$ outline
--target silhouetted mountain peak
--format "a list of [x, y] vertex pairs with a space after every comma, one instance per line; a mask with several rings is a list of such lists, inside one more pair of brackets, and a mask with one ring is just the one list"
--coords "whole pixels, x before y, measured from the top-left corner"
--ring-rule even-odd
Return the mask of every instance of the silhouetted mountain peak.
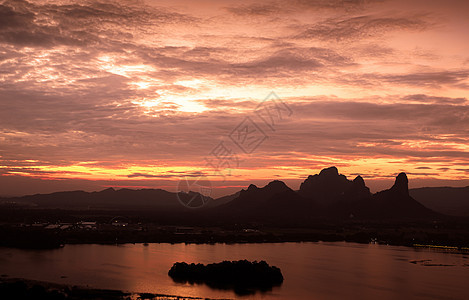
[[111, 193], [117, 191], [112, 187], [110, 187], [101, 191], [99, 192], [102, 193]]
[[359, 174], [352, 182], [351, 188], [347, 191], [347, 196], [353, 200], [369, 198], [371, 195], [370, 190], [366, 185], [364, 180]]
[[290, 189], [283, 181], [275, 180], [270, 182], [268, 182], [270, 183], [263, 188], [268, 189], [269, 189], [275, 192], [282, 192]]
[[247, 190], [249, 191], [258, 190], [259, 189], [256, 185], [252, 184], [250, 184]]
[[238, 197], [232, 201], [234, 203], [241, 202], [253, 204], [266, 202], [272, 197], [276, 195], [282, 194], [287, 191], [295, 193], [283, 182], [276, 180], [270, 182], [264, 187], [260, 188], [252, 184], [249, 186], [247, 190], [241, 190]]
[[402, 172], [397, 176], [394, 184], [391, 188], [391, 190], [399, 193], [405, 195], [409, 195], [408, 180], [406, 173]]
[[353, 180], [354, 185], [363, 187], [366, 186], [365, 183], [364, 179], [359, 175]]
[[326, 168], [320, 171], [319, 176], [335, 177], [339, 176], [339, 172], [337, 168], [335, 166], [331, 166], [333, 167]]
[[288, 190], [292, 190], [282, 181], [276, 180], [270, 182], [265, 186], [261, 188], [260, 188], [253, 184], [250, 184], [248, 188], [245, 192], [250, 193], [258, 193], [260, 192], [272, 194], [280, 193]]
[[300, 185], [299, 193], [304, 197], [309, 198], [315, 198], [320, 201], [328, 202], [337, 200], [338, 198], [351, 188], [352, 182], [347, 179], [346, 176], [339, 174], [337, 167], [332, 167], [321, 170], [320, 173], [309, 177]]
[[406, 173], [400, 173], [396, 178], [394, 185], [390, 189], [379, 192], [373, 195], [373, 204], [374, 214], [386, 217], [398, 218], [396, 217], [405, 218], [426, 218], [439, 216], [438, 214], [422, 205], [410, 196], [408, 186], [408, 179]]
[[275, 180], [262, 187], [257, 187], [251, 184], [247, 190], [241, 190], [236, 198], [233, 198], [232, 201], [223, 205], [219, 206], [220, 212], [225, 213], [227, 217], [245, 218], [247, 217], [256, 219], [261, 218], [267, 218], [267, 216], [274, 216], [277, 218], [288, 219], [300, 212], [305, 213], [304, 205], [301, 201], [302, 198], [282, 181]]

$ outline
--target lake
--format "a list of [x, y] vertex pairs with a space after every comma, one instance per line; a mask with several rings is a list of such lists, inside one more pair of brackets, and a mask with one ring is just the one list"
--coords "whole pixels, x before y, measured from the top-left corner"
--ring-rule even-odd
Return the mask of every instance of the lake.
[[[63, 248], [54, 250], [22, 250], [7, 248], [0, 248], [0, 274], [28, 279], [101, 288], [116, 289], [134, 292], [149, 292], [174, 295], [216, 298], [267, 299], [456, 299], [469, 299], [469, 254], [444, 253], [423, 249], [372, 244], [360, 244], [340, 242], [328, 243], [315, 243], [232, 244], [150, 244], [146, 246], [142, 244], [107, 245], [67, 245]], [[285, 280], [282, 286], [275, 288], [271, 291], [242, 297], [235, 295], [232, 291], [211, 289], [205, 285], [176, 284], [167, 274], [173, 263], [178, 261], [208, 263], [239, 259], [264, 260], [282, 270]]]

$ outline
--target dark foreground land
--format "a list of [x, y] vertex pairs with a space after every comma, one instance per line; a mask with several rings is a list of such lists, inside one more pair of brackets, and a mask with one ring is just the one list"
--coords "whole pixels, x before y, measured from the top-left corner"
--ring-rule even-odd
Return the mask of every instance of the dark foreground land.
[[105, 244], [138, 243], [237, 243], [290, 242], [343, 241], [363, 243], [376, 243], [407, 246], [425, 245], [450, 246], [465, 252], [469, 246], [469, 220], [461, 218], [435, 221], [427, 220], [362, 220], [312, 219], [309, 223], [302, 224], [241, 222], [219, 223], [209, 220], [191, 219], [189, 215], [181, 215], [165, 219], [165, 215], [155, 215], [143, 212], [115, 211], [74, 211], [52, 210], [0, 210], [0, 218], [0, 246], [23, 248], [58, 248], [65, 244], [77, 244], [92, 243]]
[[145, 293], [132, 293], [115, 290], [97, 289], [43, 282], [23, 279], [12, 279], [2, 278], [0, 281], [0, 291], [1, 299], [16, 300], [76, 300], [86, 299], [95, 300], [135, 300], [139, 299], [158, 300], [201, 300], [205, 298], [174, 296], [170, 295]]
[[[171, 192], [151, 189], [136, 190], [122, 189], [118, 190], [110, 189], [89, 193], [81, 191], [34, 195], [0, 200], [0, 246], [28, 248], [55, 248], [65, 244], [84, 243], [231, 243], [256, 242], [345, 241], [363, 243], [377, 243], [409, 246], [420, 245], [449, 246], [463, 252], [469, 247], [469, 217], [446, 215], [423, 206], [410, 195], [407, 174], [401, 173], [397, 176], [393, 186], [388, 189], [372, 194], [360, 175], [350, 181], [334, 167], [322, 169], [319, 174], [309, 176], [301, 185], [299, 191], [294, 191], [281, 181], [275, 180], [260, 188], [253, 185], [234, 194], [210, 201], [204, 206], [193, 210], [189, 204], [205, 199], [198, 193]], [[441, 204], [447, 200], [443, 198], [438, 200]]]

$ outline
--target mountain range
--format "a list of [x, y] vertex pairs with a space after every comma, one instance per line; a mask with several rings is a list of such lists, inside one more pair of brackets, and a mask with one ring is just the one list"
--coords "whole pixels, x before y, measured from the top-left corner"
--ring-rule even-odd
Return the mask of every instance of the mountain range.
[[[176, 193], [158, 189], [141, 189], [137, 190], [109, 188], [99, 192], [74, 191], [32, 195], [20, 197], [0, 198], [0, 205], [4, 207], [39, 209], [96, 210], [140, 210], [172, 213], [194, 211], [208, 218], [236, 221], [302, 222], [318, 218], [361, 219], [438, 219], [444, 214], [455, 215], [469, 215], [469, 188], [422, 188], [409, 190], [407, 175], [400, 172], [391, 188], [372, 194], [362, 177], [358, 176], [352, 180], [341, 174], [335, 166], [321, 170], [319, 174], [308, 176], [297, 191], [293, 190], [281, 181], [275, 180], [263, 187], [252, 185], [233, 194], [216, 199], [209, 198], [195, 192], [182, 192]], [[203, 200], [208, 200], [208, 204], [201, 209], [189, 209], [180, 203], [199, 203]]]
[[439, 218], [440, 214], [425, 207], [410, 196], [408, 186], [408, 180], [405, 173], [401, 173], [397, 176], [394, 184], [390, 189], [372, 194], [361, 176], [357, 176], [354, 180], [349, 180], [338, 172], [337, 168], [333, 167], [322, 170], [319, 174], [310, 176], [302, 183], [298, 191], [294, 191], [280, 181], [273, 181], [261, 188], [251, 185], [230, 202], [219, 206], [216, 210], [218, 215], [222, 216], [226, 219], [234, 219], [244, 221], [266, 220], [287, 221], [294, 219], [300, 221], [316, 218], [363, 219], [375, 219], [379, 218], [394, 219], [426, 219]]

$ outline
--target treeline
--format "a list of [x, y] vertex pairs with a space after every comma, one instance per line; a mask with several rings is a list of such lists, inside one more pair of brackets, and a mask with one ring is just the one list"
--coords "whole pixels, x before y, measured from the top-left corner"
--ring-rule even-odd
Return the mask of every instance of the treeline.
[[179, 282], [204, 283], [213, 288], [226, 289], [232, 289], [238, 294], [247, 294], [254, 293], [258, 290], [265, 291], [272, 289], [272, 287], [281, 285], [284, 279], [280, 269], [274, 266], [270, 266], [264, 261], [256, 262], [258, 261], [250, 262], [246, 260], [241, 260], [237, 261], [225, 261], [218, 263], [213, 263], [208, 265], [180, 262], [175, 263], [169, 271], [168, 274], [173, 280]]

